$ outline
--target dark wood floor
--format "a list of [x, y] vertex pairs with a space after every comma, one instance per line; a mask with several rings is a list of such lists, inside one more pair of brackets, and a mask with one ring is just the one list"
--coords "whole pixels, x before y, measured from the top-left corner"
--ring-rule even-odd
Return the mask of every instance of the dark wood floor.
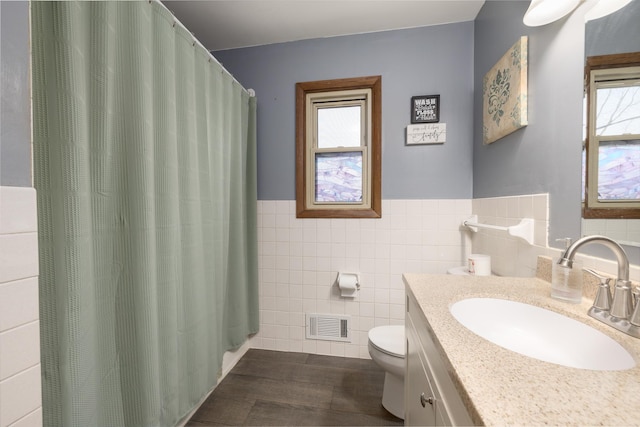
[[187, 426], [249, 425], [254, 426], [347, 426], [403, 425], [402, 421], [386, 411], [381, 404], [384, 376], [384, 371], [370, 360], [251, 349], [242, 358], [188, 422]]

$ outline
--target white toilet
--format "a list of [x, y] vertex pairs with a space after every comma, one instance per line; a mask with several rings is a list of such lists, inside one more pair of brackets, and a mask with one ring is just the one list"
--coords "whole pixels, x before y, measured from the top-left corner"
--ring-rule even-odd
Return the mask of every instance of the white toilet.
[[[404, 380], [406, 348], [405, 345], [405, 333], [403, 325], [395, 325], [391, 326], [383, 326], [375, 327], [368, 332], [368, 348], [370, 356], [375, 363], [385, 370], [385, 378], [382, 402], [385, 409], [398, 418], [404, 419]], [[446, 274], [461, 275], [470, 275], [466, 266], [460, 266], [448, 270]]]
[[405, 333], [403, 325], [394, 325], [375, 327], [368, 332], [368, 348], [370, 356], [375, 363], [385, 370], [385, 378], [382, 403], [385, 409], [398, 418], [404, 419], [404, 382], [405, 360]]

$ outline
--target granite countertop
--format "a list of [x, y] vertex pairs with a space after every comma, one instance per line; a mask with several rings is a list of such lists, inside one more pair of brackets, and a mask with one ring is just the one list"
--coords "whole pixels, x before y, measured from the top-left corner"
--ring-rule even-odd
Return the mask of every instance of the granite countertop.
[[[419, 274], [404, 274], [407, 291], [414, 295], [435, 335], [435, 342], [454, 382], [474, 422], [486, 425], [640, 425], [640, 339], [630, 337], [586, 315], [593, 301], [584, 297], [581, 304], [569, 304], [550, 298], [550, 283], [537, 278], [486, 277]], [[533, 359], [500, 347], [476, 335], [457, 322], [448, 309], [454, 302], [471, 297], [494, 297], [522, 302], [545, 308], [578, 320], [601, 331], [617, 341], [632, 354], [637, 364], [633, 369], [622, 371], [599, 371], [571, 368]]]

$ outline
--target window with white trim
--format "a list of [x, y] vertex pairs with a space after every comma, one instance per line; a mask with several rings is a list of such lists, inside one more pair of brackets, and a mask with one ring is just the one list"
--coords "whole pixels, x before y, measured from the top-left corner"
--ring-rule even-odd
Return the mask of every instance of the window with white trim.
[[[640, 61], [640, 53], [634, 54], [610, 55], [599, 57], [588, 58], [587, 65], [588, 91], [587, 89], [588, 103], [586, 156], [585, 197], [583, 214], [584, 218], [640, 218], [640, 67], [629, 60]], [[594, 59], [599, 62], [599, 66], [592, 67]]]

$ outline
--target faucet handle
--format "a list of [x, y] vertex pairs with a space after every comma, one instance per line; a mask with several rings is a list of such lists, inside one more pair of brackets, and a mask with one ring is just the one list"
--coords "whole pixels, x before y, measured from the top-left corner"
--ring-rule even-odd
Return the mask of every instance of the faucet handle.
[[594, 308], [604, 311], [610, 311], [612, 303], [612, 298], [610, 290], [609, 283], [612, 279], [601, 275], [597, 273], [591, 269], [585, 269], [583, 270], [594, 276], [600, 280], [600, 284], [598, 288], [597, 293], [593, 305]]
[[606, 284], [608, 285], [612, 279], [612, 278], [604, 276], [598, 273], [594, 270], [589, 268], [585, 268], [584, 271], [592, 275], [600, 280], [600, 285]]
[[640, 326], [640, 289], [639, 287], [635, 287], [632, 293], [634, 298], [635, 304], [635, 308], [632, 315], [630, 319], [630, 323], [636, 326]]
[[632, 316], [633, 308], [633, 298], [629, 281], [618, 279], [614, 291], [612, 305], [610, 312], [611, 316], [620, 319], [628, 320]]

